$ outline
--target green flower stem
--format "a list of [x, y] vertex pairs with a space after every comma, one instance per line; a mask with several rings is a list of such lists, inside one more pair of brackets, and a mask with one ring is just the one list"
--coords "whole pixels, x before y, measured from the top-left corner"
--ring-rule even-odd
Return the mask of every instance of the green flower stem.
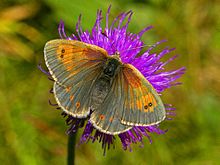
[[76, 132], [74, 133], [69, 134], [68, 138], [68, 142], [67, 155], [68, 153], [67, 158], [67, 165], [73, 165], [75, 164], [74, 160], [75, 162], [75, 151], [76, 137]]

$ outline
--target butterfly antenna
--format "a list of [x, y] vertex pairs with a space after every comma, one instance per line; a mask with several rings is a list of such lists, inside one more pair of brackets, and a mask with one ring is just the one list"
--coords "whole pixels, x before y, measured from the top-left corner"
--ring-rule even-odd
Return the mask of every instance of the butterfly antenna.
[[120, 51], [121, 53], [124, 52], [137, 49], [147, 47], [152, 47], [153, 48], [157, 46], [155, 45], [144, 45], [140, 46], [128, 49]]
[[112, 48], [116, 50], [115, 55], [119, 57], [120, 57], [120, 53], [128, 51], [137, 49], [147, 47], [151, 47], [152, 48], [156, 47], [155, 43], [154, 45], [144, 45], [132, 48], [124, 50], [122, 50], [119, 52], [114, 45], [114, 41], [113, 41], [107, 36], [106, 31], [102, 32], [101, 33], [101, 34], [110, 40], [112, 44], [112, 46], [111, 44]]
[[109, 38], [106, 33], [106, 31], [100, 33], [102, 34], [102, 35], [109, 39], [111, 43], [111, 47], [115, 50], [116, 50], [115, 55], [117, 55], [119, 58], [120, 54], [118, 50], [117, 50], [114, 44], [114, 41]]

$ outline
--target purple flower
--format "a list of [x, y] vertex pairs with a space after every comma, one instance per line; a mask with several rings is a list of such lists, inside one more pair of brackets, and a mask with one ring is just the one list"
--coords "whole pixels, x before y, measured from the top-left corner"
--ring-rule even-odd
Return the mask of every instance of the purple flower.
[[[127, 31], [128, 26], [131, 20], [132, 11], [118, 15], [110, 25], [108, 21], [110, 12], [110, 6], [106, 14], [106, 21], [105, 28], [102, 30], [101, 23], [103, 19], [101, 10], [97, 10], [97, 17], [94, 25], [91, 32], [87, 31], [83, 31], [81, 25], [81, 15], [76, 25], [76, 29], [77, 35], [72, 34], [71, 36], [67, 36], [64, 30], [64, 23], [61, 21], [58, 28], [59, 34], [62, 39], [75, 40], [79, 40], [87, 43], [96, 45], [103, 48], [107, 51], [109, 55], [115, 54], [116, 52], [120, 52], [120, 57], [123, 63], [129, 63], [136, 67], [146, 78], [153, 86], [156, 90], [159, 93], [172, 86], [180, 84], [174, 81], [179, 78], [185, 72], [185, 68], [183, 67], [176, 70], [168, 71], [164, 72], [164, 66], [168, 63], [176, 58], [176, 56], [170, 58], [168, 61], [164, 62], [160, 61], [163, 56], [169, 53], [175, 49], [166, 48], [159, 53], [151, 53], [151, 50], [160, 44], [165, 41], [160, 41], [147, 49], [141, 56], [137, 56], [140, 52], [144, 46], [144, 44], [141, 40], [142, 35], [147, 31], [153, 27], [151, 26], [146, 28], [136, 34], [131, 33]], [[104, 152], [112, 146], [114, 147], [114, 142], [116, 139], [116, 135], [111, 135], [103, 133], [95, 129], [91, 123], [86, 119], [78, 119], [66, 114], [63, 111], [62, 116], [67, 117], [66, 122], [70, 127], [67, 132], [68, 133], [76, 132], [80, 128], [84, 127], [84, 131], [80, 139], [80, 143], [84, 143], [90, 141], [94, 142], [97, 141], [101, 142]], [[147, 137], [151, 143], [152, 141], [149, 135], [151, 133], [163, 134], [167, 131], [161, 131], [158, 124], [151, 126], [135, 126], [128, 131], [117, 135], [121, 141], [124, 150], [128, 149], [131, 150], [131, 143], [138, 143], [143, 144], [143, 138]], [[167, 115], [171, 116], [175, 115], [173, 111], [175, 108], [168, 104], [166, 104]], [[167, 118], [168, 120], [172, 118]]]

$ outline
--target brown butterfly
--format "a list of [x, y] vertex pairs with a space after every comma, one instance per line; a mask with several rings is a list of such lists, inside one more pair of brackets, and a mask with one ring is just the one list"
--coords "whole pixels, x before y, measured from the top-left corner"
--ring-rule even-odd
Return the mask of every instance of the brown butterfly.
[[95, 128], [104, 133], [113, 135], [122, 133], [130, 129], [134, 126], [148, 126], [157, 124], [165, 119], [165, 108], [159, 96], [153, 87], [137, 69], [130, 64], [123, 64], [118, 54], [112, 55], [108, 55], [107, 51], [97, 46], [74, 40], [55, 39], [46, 43], [44, 50], [44, 57], [50, 73], [55, 81], [53, 89], [56, 100], [59, 106], [68, 114], [77, 118], [88, 118]]

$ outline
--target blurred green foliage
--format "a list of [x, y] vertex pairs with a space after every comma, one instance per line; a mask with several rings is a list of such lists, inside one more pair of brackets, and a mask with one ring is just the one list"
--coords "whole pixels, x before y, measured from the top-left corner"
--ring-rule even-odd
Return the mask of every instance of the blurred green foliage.
[[218, 1], [194, 0], [181, 1], [143, 0], [113, 1], [101, 1], [95, 0], [91, 1], [51, 0], [0, 0], [0, 103], [1, 107], [0, 120], [0, 164], [20, 164], [24, 165], [47, 164], [66, 164], [66, 147], [67, 141], [65, 120], [60, 116], [60, 112], [49, 106], [47, 101], [50, 96], [48, 91], [53, 84], [37, 68], [37, 64], [43, 60], [43, 48], [46, 41], [58, 37], [57, 26], [61, 18], [64, 20], [68, 34], [73, 33], [79, 13], [83, 15], [82, 23], [84, 29], [91, 29], [95, 21], [97, 8], [102, 9], [104, 13], [110, 4], [112, 4], [111, 20], [122, 11], [133, 10], [134, 14], [128, 30], [137, 32], [150, 24], [156, 27], [143, 36], [143, 41], [151, 44], [161, 39], [169, 39], [166, 44], [160, 45], [161, 49], [167, 45], [176, 48], [175, 54], [180, 54], [179, 58], [166, 68], [173, 69], [186, 65], [187, 71], [181, 80], [183, 85], [172, 88], [164, 92], [163, 97], [164, 102], [174, 104], [177, 109], [177, 115], [173, 121], [163, 122], [160, 127], [170, 129], [166, 135], [151, 135], [154, 143], [150, 145], [146, 138], [144, 142], [145, 146], [141, 148], [137, 145], [133, 147], [133, 152], [122, 150], [119, 140], [117, 140], [116, 148], [107, 152], [107, 156], [102, 155], [101, 143], [90, 143], [81, 145], [76, 148], [76, 164], [81, 165], [95, 164], [100, 165], [104, 164], [108, 165], [113, 164], [130, 165], [135, 164], [139, 165], [152, 164], [219, 164], [220, 160], [220, 100], [220, 27], [220, 5]]

